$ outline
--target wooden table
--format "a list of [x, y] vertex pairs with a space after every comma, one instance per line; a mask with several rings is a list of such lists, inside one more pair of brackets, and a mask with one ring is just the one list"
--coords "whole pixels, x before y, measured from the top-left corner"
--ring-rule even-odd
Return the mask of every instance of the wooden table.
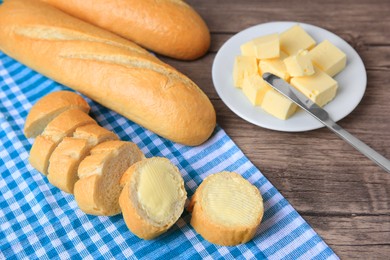
[[348, 116], [340, 121], [340, 125], [385, 156], [390, 159], [390, 0], [356, 1], [358, 0], [300, 1], [275, 0], [267, 1], [245, 0], [240, 1], [224, 0], [190, 0], [189, 3], [200, 13], [210, 27], [212, 43], [209, 53], [205, 57], [193, 62], [182, 62], [164, 58], [166, 62], [171, 64], [190, 77], [203, 89], [213, 102], [217, 113], [219, 124], [251, 160], [323, 238], [341, 258], [381, 259], [390, 258], [390, 174], [386, 173], [373, 163], [327, 129], [322, 129], [299, 133], [286, 133], [263, 129], [246, 122], [229, 110], [216, 93], [211, 78], [211, 67], [216, 53], [224, 42], [236, 33], [250, 26], [272, 21], [296, 21], [312, 24], [334, 32], [352, 45], [360, 55], [366, 66], [368, 79], [367, 90], [359, 106]]

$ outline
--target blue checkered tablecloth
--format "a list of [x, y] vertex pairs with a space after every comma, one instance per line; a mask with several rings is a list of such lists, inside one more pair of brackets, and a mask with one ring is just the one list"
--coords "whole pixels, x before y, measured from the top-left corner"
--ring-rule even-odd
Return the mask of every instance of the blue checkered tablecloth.
[[34, 140], [25, 138], [23, 132], [25, 119], [32, 105], [49, 92], [68, 89], [33, 71], [0, 52], [0, 244], [0, 259], [50, 259], [57, 258], [64, 259], [75, 258], [92, 259], [123, 258], [170, 259], [214, 259], [218, 258], [259, 259], [267, 258], [272, 259], [338, 259], [334, 253], [276, 189], [248, 159], [220, 127], [217, 127], [210, 140], [198, 147], [189, 147], [173, 143], [160, 137], [89, 99], [92, 117], [101, 125], [114, 132], [123, 140], [128, 140], [137, 144], [147, 157], [156, 156], [165, 156], [180, 168], [189, 197], [207, 175], [225, 170], [238, 172], [259, 188], [264, 200], [265, 212], [261, 227], [252, 241], [242, 245], [231, 247], [216, 246], [204, 240], [190, 225], [190, 215], [186, 210], [176, 224], [166, 233], [152, 241], [141, 240], [129, 231], [121, 215], [110, 217], [101, 217], [86, 215], [78, 208], [73, 196], [63, 192], [51, 185], [44, 176], [31, 167], [28, 161], [29, 151]]

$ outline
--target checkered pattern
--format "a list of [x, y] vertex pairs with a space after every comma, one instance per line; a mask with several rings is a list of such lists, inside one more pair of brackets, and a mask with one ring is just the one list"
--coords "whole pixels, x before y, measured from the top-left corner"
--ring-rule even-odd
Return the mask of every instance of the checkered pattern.
[[28, 156], [33, 140], [25, 138], [23, 134], [24, 121], [32, 105], [49, 92], [68, 89], [33, 71], [0, 52], [0, 191], [0, 259], [24, 258], [28, 259], [77, 258], [89, 259], [124, 258], [193, 259], [236, 258], [241, 259], [262, 258], [277, 259], [338, 258], [333, 252], [262, 174], [245, 156], [221, 128], [217, 127], [210, 140], [199, 147], [189, 147], [173, 143], [160, 137], [87, 98], [92, 109], [91, 115], [101, 125], [118, 134], [122, 140], [127, 140], [136, 143], [147, 157], [156, 156], [165, 156], [180, 168], [188, 194], [190, 197], [205, 177], [210, 174], [225, 170], [238, 172], [259, 188], [264, 199], [265, 213], [261, 227], [253, 240], [243, 245], [228, 247], [217, 246], [207, 242], [190, 226], [190, 214], [185, 211], [177, 223], [166, 233], [152, 241], [141, 240], [132, 234], [127, 228], [121, 215], [110, 217], [101, 217], [86, 215], [78, 208], [73, 196], [65, 193], [50, 184], [44, 176], [32, 168], [28, 161]]

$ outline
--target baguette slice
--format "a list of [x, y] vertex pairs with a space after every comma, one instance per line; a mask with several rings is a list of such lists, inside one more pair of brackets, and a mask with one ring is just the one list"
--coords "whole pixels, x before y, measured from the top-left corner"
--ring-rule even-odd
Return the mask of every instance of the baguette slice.
[[17, 60], [46, 76], [62, 84], [80, 92], [97, 102], [111, 109], [161, 136], [173, 141], [187, 145], [198, 145], [207, 140], [214, 130], [216, 123], [215, 111], [209, 99], [196, 84], [187, 77], [163, 62], [134, 43], [87, 23], [70, 16], [51, 6], [42, 2], [25, 0], [5, 0], [0, 7], [0, 50]]
[[118, 214], [121, 212], [118, 201], [119, 196], [121, 191], [121, 187], [119, 181], [126, 169], [136, 162], [145, 158], [143, 154], [138, 147], [134, 143], [121, 141], [106, 141], [94, 147], [91, 151], [91, 155], [87, 156], [79, 165], [78, 172], [79, 179], [74, 186], [74, 191], [75, 199], [81, 210], [88, 214], [110, 216]]
[[117, 135], [96, 124], [91, 124], [77, 128], [73, 134], [73, 137], [65, 137], [59, 145], [55, 149], [50, 158], [47, 177], [50, 183], [65, 192], [73, 194], [74, 185], [78, 178], [77, 171], [80, 163], [89, 153], [93, 147], [100, 143], [111, 140], [118, 140]]
[[31, 109], [26, 119], [24, 129], [24, 133], [27, 138], [34, 138], [41, 134], [46, 126], [51, 121], [61, 113], [69, 109], [78, 109], [88, 114], [90, 109], [88, 103], [79, 95], [73, 92], [69, 91], [57, 91], [49, 94], [40, 99]]
[[72, 136], [76, 128], [85, 125], [92, 124], [96, 124], [95, 120], [82, 111], [77, 109], [70, 109], [61, 113], [48, 124], [42, 134], [36, 138], [30, 151], [30, 155], [29, 160], [32, 166], [43, 174], [47, 176], [47, 171], [49, 164], [49, 160], [51, 155], [54, 150], [64, 137], [68, 136]]
[[154, 157], [137, 162], [126, 171], [121, 180], [121, 185], [124, 187], [119, 198], [119, 203], [126, 223], [129, 229], [137, 236], [144, 239], [152, 239], [167, 231], [178, 219], [184, 210], [184, 206], [187, 196], [183, 179], [177, 167], [166, 158]]
[[197, 189], [190, 202], [188, 207], [188, 211], [192, 212], [191, 224], [200, 235], [207, 240], [212, 243], [225, 246], [231, 246], [247, 242], [252, 239], [261, 221], [263, 214], [263, 203], [261, 195], [258, 189], [252, 185], [239, 174], [231, 172], [222, 172], [208, 176]]
[[209, 47], [210, 43], [210, 34], [206, 24], [196, 11], [183, 1], [177, 0], [118, 0], [114, 1], [74, 0], [42, 0], [74, 16], [93, 24], [113, 32], [123, 37], [133, 41], [146, 48], [167, 56], [179, 59], [188, 60], [196, 59], [205, 54]]

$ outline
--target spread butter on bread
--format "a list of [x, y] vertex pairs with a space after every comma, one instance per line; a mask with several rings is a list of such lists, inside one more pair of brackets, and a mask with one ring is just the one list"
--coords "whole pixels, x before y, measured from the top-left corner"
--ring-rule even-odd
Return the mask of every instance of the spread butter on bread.
[[260, 223], [263, 216], [263, 203], [261, 195], [258, 189], [247, 181], [240, 174], [225, 171], [208, 176], [197, 189], [190, 202], [188, 209], [192, 213], [191, 224], [202, 237], [212, 243], [227, 246], [231, 246], [247, 242], [253, 238]]
[[167, 231], [178, 219], [184, 210], [184, 206], [187, 196], [183, 179], [177, 167], [171, 163], [168, 159], [159, 157], [153, 157], [137, 162], [126, 171], [121, 180], [121, 185], [124, 186], [119, 199], [119, 203], [126, 223], [129, 229], [137, 236], [144, 239], [152, 239]]

